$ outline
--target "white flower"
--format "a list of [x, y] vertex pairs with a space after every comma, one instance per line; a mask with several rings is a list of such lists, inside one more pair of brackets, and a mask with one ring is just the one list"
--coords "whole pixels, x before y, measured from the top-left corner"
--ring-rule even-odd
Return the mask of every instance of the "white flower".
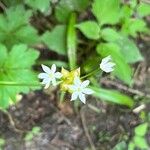
[[85, 94], [91, 94], [94, 92], [90, 89], [86, 87], [89, 85], [89, 82], [90, 84], [89, 80], [88, 80], [81, 82], [80, 78], [79, 77], [75, 77], [74, 82], [74, 84], [70, 86], [69, 87], [69, 88], [72, 92], [71, 101], [76, 100], [78, 98], [85, 104], [86, 101]]
[[114, 69], [114, 67], [116, 64], [112, 62], [112, 59], [110, 55], [102, 59], [101, 63], [100, 64], [100, 69], [107, 73], [112, 72]]
[[49, 87], [52, 81], [52, 85], [55, 86], [56, 84], [56, 78], [60, 79], [62, 76], [63, 75], [59, 72], [56, 72], [56, 66], [54, 63], [51, 67], [51, 69], [48, 67], [44, 65], [41, 65], [43, 70], [44, 70], [44, 73], [40, 73], [38, 76], [38, 78], [43, 79], [42, 84], [45, 84], [45, 89]]

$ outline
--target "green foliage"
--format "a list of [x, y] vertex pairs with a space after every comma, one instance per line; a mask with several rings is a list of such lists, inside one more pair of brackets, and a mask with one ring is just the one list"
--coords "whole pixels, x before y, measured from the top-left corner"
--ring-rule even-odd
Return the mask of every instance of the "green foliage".
[[135, 146], [141, 149], [148, 149], [149, 147], [145, 138], [139, 136], [135, 136], [133, 140], [134, 140], [134, 142]]
[[89, 0], [81, 0], [83, 1], [79, 0], [66, 0], [68, 1], [64, 0], [60, 0], [59, 4], [56, 6], [55, 11], [55, 15], [58, 21], [61, 22], [67, 22], [68, 18], [69, 20], [69, 15], [74, 11], [80, 12], [86, 9], [86, 8], [89, 4]]
[[59, 54], [65, 55], [67, 51], [66, 50], [66, 41], [65, 43], [66, 37], [66, 26], [62, 25], [58, 25], [56, 26], [55, 26], [51, 32], [48, 31], [44, 33], [44, 34], [41, 39], [42, 39], [42, 40], [49, 48], [51, 50], [58, 53]]
[[6, 142], [5, 139], [1, 138], [0, 139], [0, 150], [3, 150], [3, 148]]
[[81, 31], [87, 38], [92, 39], [96, 39], [94, 40], [99, 39], [100, 35], [100, 28], [98, 24], [94, 21], [85, 21], [87, 22], [83, 22], [75, 26], [77, 27], [77, 28], [81, 30]]
[[94, 94], [92, 94], [96, 97], [101, 99], [102, 100], [115, 103], [128, 106], [128, 107], [132, 107], [134, 103], [132, 99], [129, 97], [125, 95], [120, 93], [117, 91], [113, 90], [109, 90], [101, 88], [95, 87], [90, 87], [94, 90]]
[[17, 44], [23, 42], [21, 43], [31, 44], [35, 43], [38, 39], [37, 35], [37, 31], [29, 24], [29, 20], [31, 16], [31, 12], [30, 11], [26, 11], [23, 7], [24, 6], [15, 6], [17, 7], [12, 7], [8, 9], [7, 9], [5, 14], [0, 14], [0, 42], [4, 44], [9, 48], [13, 46], [13, 44]]
[[120, 34], [118, 32], [111, 28], [104, 28], [101, 33], [101, 38], [108, 42], [114, 42], [120, 40]]
[[137, 10], [138, 14], [142, 17], [150, 15], [150, 5], [146, 3], [140, 3], [138, 6]]
[[3, 4], [9, 7], [12, 6], [15, 6], [19, 4], [23, 3], [24, 0], [1, 0], [3, 2], [1, 3], [5, 3]]
[[26, 141], [30, 141], [36, 136], [40, 134], [41, 128], [39, 127], [33, 127], [31, 131], [28, 132], [25, 136], [24, 140]]
[[116, 43], [119, 45], [120, 49], [121, 52], [126, 62], [130, 63], [134, 63], [140, 61], [144, 60], [143, 59], [143, 56], [141, 54], [139, 49], [136, 45], [132, 40], [122, 36], [118, 41], [117, 39]]
[[44, 13], [48, 12], [48, 11], [50, 8], [50, 0], [43, 0], [45, 1], [41, 0], [25, 0], [25, 3], [31, 7], [36, 10], [39, 10]]
[[146, 133], [148, 128], [148, 123], [144, 123], [140, 125], [135, 128], [135, 134], [138, 136], [145, 136]]
[[145, 123], [141, 124], [139, 126], [135, 127], [134, 131], [135, 133], [134, 137], [132, 139], [129, 144], [128, 149], [130, 150], [134, 150], [136, 147], [142, 149], [148, 149], [149, 147], [145, 138], [145, 136], [148, 130], [148, 123]]
[[[38, 82], [36, 74], [32, 71], [31, 67], [35, 64], [35, 60], [38, 58], [39, 54], [39, 53], [32, 49], [27, 47], [26, 45], [20, 44], [18, 45], [14, 45], [12, 49], [9, 52], [4, 45], [0, 45], [0, 54], [4, 54], [0, 56], [0, 100], [0, 107], [3, 108], [7, 108], [9, 105], [9, 101], [16, 101], [16, 95], [21, 92], [25, 93], [29, 92], [30, 89], [35, 89], [35, 87], [25, 86], [23, 85], [26, 84], [34, 82]], [[16, 85], [19, 84], [23, 84], [19, 86]], [[13, 85], [14, 83], [14, 86], [10, 86]]]
[[115, 146], [112, 150], [126, 150], [127, 149], [127, 145], [125, 141], [123, 141], [121, 142], [116, 145]]
[[120, 10], [119, 6], [120, 4], [120, 0], [94, 0], [92, 7], [92, 11], [93, 13], [100, 25], [109, 24], [114, 24], [118, 22], [119, 20], [119, 10]]
[[130, 35], [134, 37], [138, 36], [137, 35], [137, 33], [142, 32], [140, 33], [144, 32], [143, 33], [147, 31], [147, 29], [145, 21], [141, 19], [133, 19], [130, 18], [126, 19], [126, 20], [122, 27], [122, 33], [124, 33], [126, 35]]

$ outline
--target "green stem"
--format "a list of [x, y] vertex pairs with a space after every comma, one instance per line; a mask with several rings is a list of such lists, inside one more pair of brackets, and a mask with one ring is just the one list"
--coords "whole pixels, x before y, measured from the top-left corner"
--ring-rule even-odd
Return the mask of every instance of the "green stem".
[[41, 86], [41, 84], [37, 82], [31, 83], [24, 83], [18, 82], [4, 81], [0, 81], [0, 85], [14, 86]]
[[83, 79], [89, 77], [95, 74], [99, 71], [100, 71], [99, 67], [98, 69], [96, 69], [92, 71], [86, 75], [80, 78]]

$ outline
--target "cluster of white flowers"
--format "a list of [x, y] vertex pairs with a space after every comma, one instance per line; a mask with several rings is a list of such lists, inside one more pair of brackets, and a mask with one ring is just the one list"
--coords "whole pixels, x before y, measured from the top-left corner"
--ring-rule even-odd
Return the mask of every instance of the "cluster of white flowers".
[[[72, 101], [79, 99], [85, 104], [86, 102], [85, 94], [89, 95], [93, 93], [93, 91], [89, 88], [87, 88], [90, 82], [89, 80], [81, 81], [80, 77], [76, 76], [74, 79], [73, 84], [71, 85], [69, 85], [69, 89], [72, 94], [71, 98], [71, 102]], [[43, 68], [44, 73], [40, 73], [37, 77], [43, 80], [42, 83], [43, 84], [45, 85], [45, 89], [49, 87], [51, 84], [56, 87], [57, 83], [56, 79], [61, 79], [63, 76], [63, 74], [59, 72], [56, 72], [56, 66], [54, 63], [50, 68], [44, 65], [42, 65], [42, 70]], [[110, 55], [102, 59], [102, 60], [100, 64], [100, 69], [107, 73], [112, 72], [114, 69], [115, 63], [113, 63]]]

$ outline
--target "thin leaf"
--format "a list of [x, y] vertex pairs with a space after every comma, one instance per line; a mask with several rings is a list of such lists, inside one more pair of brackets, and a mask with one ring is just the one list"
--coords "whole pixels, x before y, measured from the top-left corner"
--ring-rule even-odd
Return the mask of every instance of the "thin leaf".
[[132, 107], [134, 103], [133, 100], [134, 99], [132, 99], [126, 95], [120, 93], [120, 92], [113, 90], [109, 90], [101, 88], [95, 87], [91, 87], [91, 88], [94, 92], [93, 96], [94, 95], [96, 97], [101, 99], [102, 100], [115, 103], [128, 106], [128, 107]]
[[73, 12], [70, 16], [68, 25], [67, 30], [67, 50], [69, 62], [70, 68], [72, 70], [76, 68], [76, 58], [77, 58], [76, 54], [76, 50], [77, 40], [75, 27], [76, 19], [76, 14], [74, 13]]

